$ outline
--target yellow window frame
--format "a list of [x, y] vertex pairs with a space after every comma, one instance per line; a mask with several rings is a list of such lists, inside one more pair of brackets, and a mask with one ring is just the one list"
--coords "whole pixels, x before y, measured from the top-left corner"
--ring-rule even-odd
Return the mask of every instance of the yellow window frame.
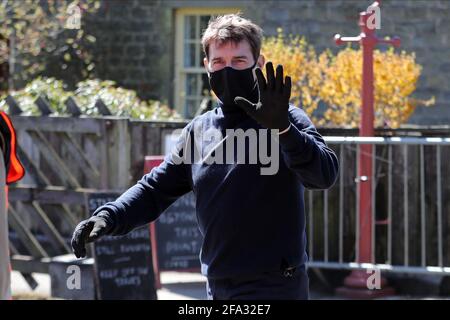
[[[185, 16], [217, 15], [235, 13], [239, 12], [240, 8], [222, 7], [215, 7], [213, 8], [182, 8], [176, 9], [175, 14], [175, 63], [174, 67], [175, 77], [174, 94], [173, 92], [175, 110], [184, 116], [186, 114], [185, 103], [187, 98], [185, 89], [187, 76], [189, 74], [207, 74], [203, 66], [203, 62], [200, 62], [200, 66], [194, 67], [185, 67], [184, 62], [185, 48], [184, 44], [185, 40], [184, 38], [185, 30]], [[200, 30], [201, 33], [204, 30]], [[201, 44], [199, 44], [201, 49]]]

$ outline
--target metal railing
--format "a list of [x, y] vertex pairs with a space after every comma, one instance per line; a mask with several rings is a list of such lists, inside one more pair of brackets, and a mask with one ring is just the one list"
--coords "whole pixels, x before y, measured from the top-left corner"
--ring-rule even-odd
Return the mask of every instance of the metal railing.
[[[338, 180], [332, 189], [321, 191], [305, 190], [305, 203], [307, 216], [309, 267], [343, 269], [378, 268], [385, 271], [420, 273], [450, 273], [450, 161], [446, 161], [450, 156], [450, 138], [398, 137], [330, 137], [324, 137], [328, 145], [334, 149], [340, 160], [340, 171]], [[372, 184], [372, 262], [363, 264], [356, 263], [359, 252], [359, 231], [357, 162], [360, 145], [373, 145], [372, 161], [374, 177], [368, 177]]]

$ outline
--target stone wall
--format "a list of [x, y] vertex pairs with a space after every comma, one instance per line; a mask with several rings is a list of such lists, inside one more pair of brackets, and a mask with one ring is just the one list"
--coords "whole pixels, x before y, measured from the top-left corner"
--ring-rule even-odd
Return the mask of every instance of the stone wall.
[[[97, 71], [100, 78], [116, 80], [120, 84], [138, 90], [141, 95], [147, 98], [157, 98], [171, 102], [173, 92], [174, 16], [176, 8], [191, 7], [240, 7], [244, 15], [262, 26], [266, 35], [275, 35], [278, 27], [284, 28], [285, 32], [303, 35], [319, 51], [328, 48], [338, 50], [332, 39], [335, 33], [346, 35], [356, 35], [360, 32], [357, 23], [359, 12], [367, 8], [371, 1], [351, 0], [291, 0], [287, 1], [253, 0], [238, 1], [196, 0], [175, 1], [171, 0], [102, 0], [102, 6], [99, 13], [88, 21], [88, 28], [97, 38]], [[381, 28], [377, 35], [401, 36], [402, 42], [401, 49], [410, 52], [416, 52], [417, 60], [423, 67], [422, 75], [415, 96], [422, 98], [436, 97], [436, 105], [430, 109], [419, 108], [409, 122], [416, 124], [450, 124], [450, 0], [385, 0], [382, 5]]]
[[116, 81], [121, 85], [137, 90], [143, 98], [167, 99], [171, 91], [171, 68], [173, 39], [172, 26], [172, 10], [162, 6], [162, 1], [135, 0], [101, 0], [101, 7], [96, 16], [91, 16], [86, 24], [88, 32], [96, 37], [96, 65], [98, 77], [104, 79], [108, 79]]

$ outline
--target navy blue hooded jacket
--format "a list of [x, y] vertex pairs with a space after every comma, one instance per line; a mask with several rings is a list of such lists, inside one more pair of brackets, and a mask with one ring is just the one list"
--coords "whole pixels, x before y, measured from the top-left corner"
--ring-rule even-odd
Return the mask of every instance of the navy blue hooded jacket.
[[[255, 164], [244, 163], [208, 164], [204, 160], [213, 154], [220, 141], [204, 141], [200, 152], [202, 160], [194, 164], [180, 163], [182, 158], [199, 145], [197, 132], [218, 131], [226, 138], [226, 129], [263, 129], [260, 125], [239, 108], [224, 108], [220, 105], [214, 109], [194, 118], [182, 131], [177, 145], [158, 167], [154, 168], [116, 200], [96, 209], [95, 215], [106, 209], [106, 217], [113, 224], [112, 235], [123, 235], [135, 228], [157, 219], [176, 199], [192, 190], [195, 194], [197, 218], [203, 241], [200, 257], [203, 274], [210, 278], [227, 278], [281, 270], [280, 268], [302, 265], [307, 261], [304, 198], [304, 187], [315, 189], [325, 189], [334, 185], [338, 170], [338, 160], [333, 151], [328, 147], [303, 110], [293, 106], [289, 107], [290, 129], [281, 135], [267, 135], [268, 142], [279, 141], [275, 150], [279, 156], [279, 167], [277, 173], [272, 175], [262, 175], [260, 168], [266, 166], [259, 162]], [[245, 146], [246, 157], [249, 152], [249, 142]]]

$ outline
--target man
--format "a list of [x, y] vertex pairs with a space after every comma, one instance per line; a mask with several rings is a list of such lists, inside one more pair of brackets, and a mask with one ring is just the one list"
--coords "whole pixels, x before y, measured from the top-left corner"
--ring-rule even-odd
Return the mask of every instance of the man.
[[[202, 43], [205, 55], [204, 62], [212, 89], [219, 100], [217, 107], [193, 119], [183, 130], [177, 145], [160, 166], [154, 169], [115, 201], [98, 208], [91, 218], [80, 223], [74, 232], [72, 246], [78, 258], [86, 255], [85, 243], [94, 241], [103, 235], [122, 235], [137, 227], [153, 221], [180, 196], [192, 190], [195, 194], [198, 223], [204, 239], [200, 256], [203, 274], [207, 277], [208, 299], [308, 299], [308, 279], [305, 266], [307, 261], [304, 204], [303, 195], [304, 187], [324, 189], [331, 187], [335, 181], [338, 169], [338, 161], [335, 154], [328, 147], [302, 109], [289, 105], [291, 79], [283, 76], [283, 66], [278, 66], [275, 73], [271, 62], [266, 64], [266, 79], [261, 70], [265, 63], [264, 58], [260, 53], [262, 36], [262, 30], [250, 21], [233, 14], [212, 19], [204, 33]], [[229, 129], [242, 132], [258, 132], [256, 148], [251, 139], [244, 143], [245, 159], [253, 157], [255, 150], [263, 148], [261, 142], [278, 145], [273, 155], [281, 159], [275, 173], [262, 174], [262, 162], [254, 163], [236, 162], [235, 147], [228, 148], [225, 157], [231, 154], [233, 162], [220, 163], [209, 160], [225, 155], [218, 150], [235, 137]], [[194, 153], [200, 161], [189, 161]], [[263, 134], [270, 129], [270, 134]]]
[[4, 300], [11, 299], [11, 293], [10, 282], [11, 284], [10, 273], [9, 243], [8, 232], [7, 205], [7, 184], [16, 182], [24, 176], [25, 172], [23, 167], [16, 155], [16, 138], [15, 131], [10, 119], [4, 112], [0, 111], [0, 147], [3, 155], [0, 158], [0, 300]]

